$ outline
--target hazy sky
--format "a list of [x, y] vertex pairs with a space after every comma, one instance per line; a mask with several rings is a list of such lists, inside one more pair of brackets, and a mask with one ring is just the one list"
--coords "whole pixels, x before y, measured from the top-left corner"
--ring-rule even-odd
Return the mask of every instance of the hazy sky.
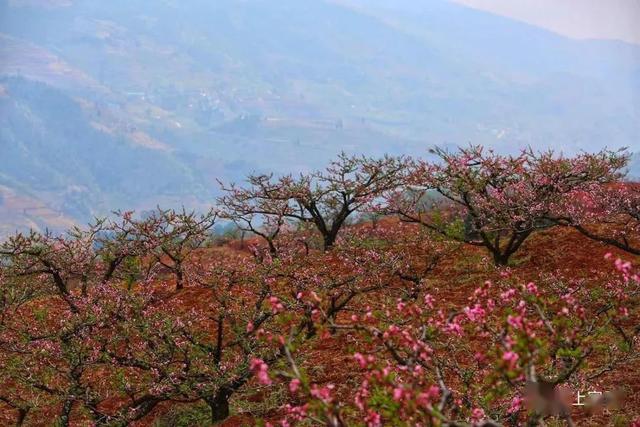
[[640, 0], [452, 0], [463, 4], [537, 25], [574, 38], [600, 38], [617, 39], [640, 44]]

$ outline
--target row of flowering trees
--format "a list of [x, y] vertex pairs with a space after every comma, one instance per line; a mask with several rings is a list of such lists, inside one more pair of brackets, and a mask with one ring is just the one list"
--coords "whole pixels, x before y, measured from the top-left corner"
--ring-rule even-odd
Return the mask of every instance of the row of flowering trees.
[[[386, 157], [378, 159], [342, 155], [324, 171], [296, 177], [290, 175], [274, 179], [273, 175], [253, 175], [248, 178], [246, 187], [224, 186], [225, 195], [218, 199], [222, 217], [233, 221], [240, 229], [255, 233], [266, 241], [272, 254], [277, 254], [276, 240], [282, 229], [293, 224], [297, 227], [311, 225], [322, 238], [322, 248], [327, 251], [334, 245], [340, 230], [354, 213], [366, 211], [398, 215], [402, 221], [417, 223], [448, 238], [468, 244], [486, 247], [498, 265], [505, 265], [532, 233], [556, 225], [573, 226], [587, 236], [616, 246], [633, 254], [638, 254], [640, 247], [637, 237], [640, 227], [640, 187], [621, 182], [628, 159], [624, 151], [604, 151], [565, 157], [551, 151], [539, 153], [529, 150], [515, 156], [497, 154], [480, 146], [471, 146], [452, 153], [439, 149], [431, 150], [437, 160], [433, 161]], [[613, 222], [616, 226], [600, 232], [592, 230], [590, 226]]]
[[[532, 425], [546, 416], [571, 417], [556, 391], [559, 385], [583, 383], [635, 362], [638, 340], [638, 279], [629, 263], [616, 261], [622, 278], [610, 281], [604, 271], [584, 280], [555, 274], [524, 285], [504, 269], [502, 278], [470, 291], [464, 305], [447, 300], [448, 289], [432, 287], [432, 272], [448, 265], [464, 245], [485, 246], [496, 265], [504, 265], [534, 231], [556, 226], [573, 227], [585, 235], [634, 254], [638, 247], [640, 193], [621, 179], [626, 159], [624, 152], [605, 152], [566, 157], [525, 152], [518, 156], [502, 156], [475, 146], [452, 154], [437, 150], [438, 163], [391, 157], [376, 159], [342, 155], [324, 171], [296, 177], [251, 176], [246, 187], [229, 185], [218, 202], [218, 208], [202, 215], [160, 209], [142, 219], [127, 211], [62, 236], [45, 233], [16, 234], [0, 245], [0, 407], [8, 420], [19, 425], [43, 425], [53, 419], [60, 425], [126, 425], [158, 415], [169, 405], [205, 402], [212, 422], [228, 418], [235, 396], [259, 382], [267, 386], [286, 378], [292, 397], [283, 424], [304, 420], [331, 425], [406, 423], [413, 425], [516, 424], [526, 418]], [[342, 405], [330, 385], [314, 381], [299, 364], [298, 354], [329, 336], [340, 337], [348, 333], [362, 345], [353, 353], [359, 387]], [[256, 235], [249, 252], [205, 248], [215, 222], [223, 218]], [[354, 225], [352, 219], [365, 212], [398, 216], [400, 221], [375, 221], [368, 225]], [[537, 401], [525, 416], [524, 396]]]

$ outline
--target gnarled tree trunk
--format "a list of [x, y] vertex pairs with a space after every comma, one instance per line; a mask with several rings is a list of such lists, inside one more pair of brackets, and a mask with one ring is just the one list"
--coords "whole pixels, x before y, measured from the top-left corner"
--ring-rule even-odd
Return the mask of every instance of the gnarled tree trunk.
[[229, 404], [229, 399], [232, 393], [231, 389], [225, 388], [221, 388], [217, 393], [210, 398], [206, 399], [205, 400], [211, 411], [211, 421], [215, 423], [216, 422], [222, 421], [229, 417], [230, 413]]

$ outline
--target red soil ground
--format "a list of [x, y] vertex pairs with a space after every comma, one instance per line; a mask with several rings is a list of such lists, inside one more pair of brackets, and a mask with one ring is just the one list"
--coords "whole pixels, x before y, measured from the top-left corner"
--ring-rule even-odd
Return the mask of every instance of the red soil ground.
[[[636, 263], [640, 262], [640, 257], [635, 257], [586, 238], [570, 228], [555, 228], [532, 236], [515, 256], [514, 266], [510, 267], [513, 276], [524, 282], [535, 281], [541, 274], [562, 272], [572, 276], [588, 278], [597, 270], [614, 272], [610, 262], [604, 259], [604, 255], [609, 252]], [[455, 256], [443, 260], [429, 276], [429, 285], [441, 289], [440, 295], [446, 295], [446, 304], [464, 304], [475, 288], [486, 280], [499, 279], [500, 272], [492, 266], [490, 258], [484, 249], [471, 246], [462, 246]], [[354, 388], [359, 382], [359, 374], [350, 350], [357, 338], [346, 332], [322, 340], [316, 340], [301, 353], [303, 366], [308, 370], [315, 373], [314, 378], [322, 383], [336, 384], [338, 396], [351, 401]], [[244, 391], [233, 398], [234, 415], [220, 425], [228, 427], [254, 425], [257, 418], [278, 419], [279, 411], [278, 406], [287, 396], [281, 383], [264, 388], [253, 382]], [[623, 410], [632, 419], [640, 415], [640, 366], [628, 366], [623, 369], [606, 374], [596, 387], [608, 390], [624, 387], [630, 390]], [[209, 290], [192, 287], [188, 287], [177, 293], [166, 283], [157, 283], [158, 288], [170, 298], [179, 298], [185, 309], [206, 304]], [[243, 246], [234, 241], [220, 248], [203, 249], [197, 256], [205, 262], [208, 257], [231, 256], [248, 256], [245, 241]], [[614, 425], [612, 420], [605, 415], [590, 415], [576, 407], [574, 414], [579, 426], [595, 426]], [[153, 426], [158, 419], [176, 408], [165, 404], [159, 406], [152, 414], [135, 425], [142, 426]], [[0, 411], [0, 425], [10, 425], [11, 411]]]

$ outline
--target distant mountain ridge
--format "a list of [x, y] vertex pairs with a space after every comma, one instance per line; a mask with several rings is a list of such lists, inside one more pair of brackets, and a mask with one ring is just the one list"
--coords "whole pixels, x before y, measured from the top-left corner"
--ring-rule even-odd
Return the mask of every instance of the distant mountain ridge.
[[299, 172], [320, 166], [341, 150], [369, 154], [424, 154], [429, 145], [481, 143], [509, 152], [525, 146], [569, 151], [636, 145], [640, 129], [640, 48], [624, 43], [570, 40], [540, 29], [441, 0], [420, 1], [404, 0], [280, 0], [155, 1], [152, 8], [147, 0], [75, 1], [0, 0], [0, 150], [0, 185], [39, 201], [64, 217], [82, 221], [117, 207], [152, 208], [155, 204], [201, 206], [211, 203], [217, 187], [215, 179], [238, 180], [251, 171]]

